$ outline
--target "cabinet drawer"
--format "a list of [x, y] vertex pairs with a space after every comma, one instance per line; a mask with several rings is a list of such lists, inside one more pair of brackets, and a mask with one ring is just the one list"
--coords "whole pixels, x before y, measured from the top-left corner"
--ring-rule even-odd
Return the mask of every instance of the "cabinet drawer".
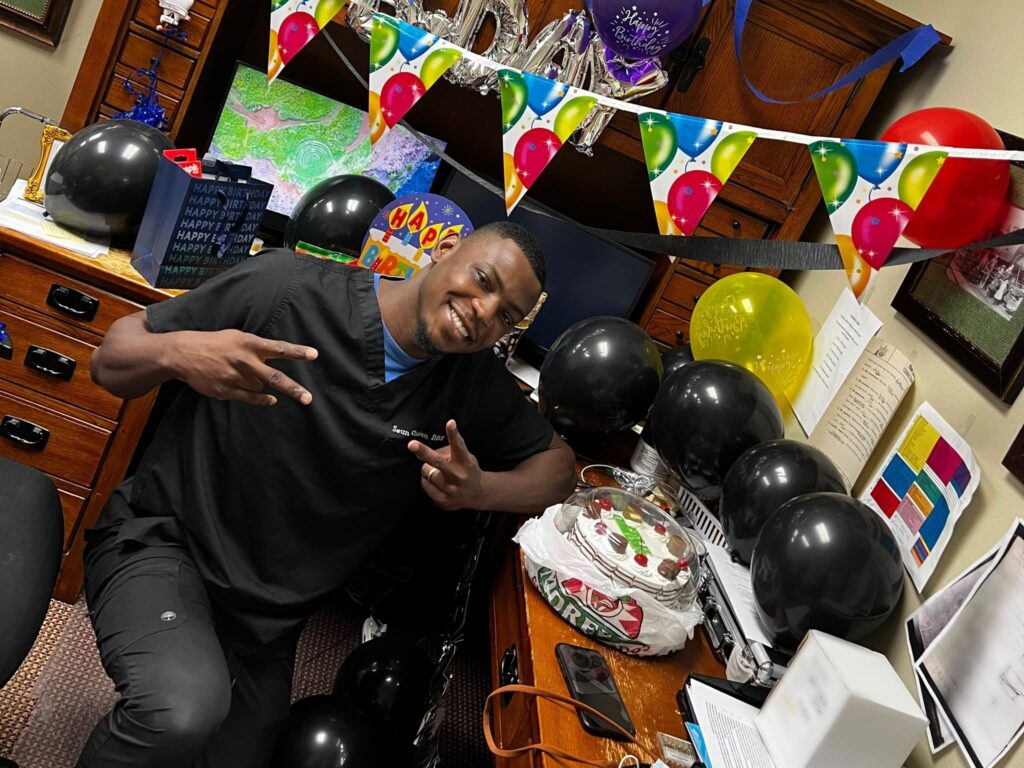
[[37, 468], [44, 472], [83, 486], [91, 485], [110, 438], [111, 432], [25, 400], [13, 394], [0, 383], [0, 455]]
[[175, 94], [180, 96], [189, 81], [194, 63], [193, 59], [165, 48], [152, 41], [130, 31], [126, 36], [124, 44], [117, 61], [131, 69], [148, 69], [155, 57], [160, 56], [159, 77], [161, 84], [168, 90], [172, 90], [169, 86], [179, 89]]
[[689, 341], [689, 320], [681, 318], [659, 309], [655, 309], [645, 329], [647, 333], [651, 338], [670, 346], [675, 346]]
[[83, 409], [111, 419], [116, 419], [121, 409], [122, 401], [93, 383], [90, 376], [91, 356], [97, 345], [70, 336], [34, 321], [42, 318], [26, 311], [19, 312], [20, 317], [13, 313], [14, 305], [0, 301], [0, 321], [6, 322], [14, 352], [11, 360], [0, 359], [0, 378], [7, 380]]
[[677, 272], [671, 278], [662, 295], [662, 300], [669, 301], [686, 311], [687, 315], [693, 311], [699, 298], [710, 286], [705, 283], [687, 277]]
[[50, 270], [5, 254], [0, 254], [0, 283], [3, 287], [4, 298], [24, 305], [44, 315], [72, 323], [100, 335], [104, 334], [113, 321], [123, 316], [140, 311], [142, 307], [116, 296]]
[[[213, 9], [196, 4], [189, 11], [189, 21], [183, 21], [178, 25], [178, 29], [186, 34], [187, 38], [183, 45], [197, 50], [201, 49], [210, 24]], [[158, 3], [145, 0], [140, 2], [134, 15], [134, 20], [147, 29], [155, 30], [159, 22], [162, 11]]]
[[[116, 112], [127, 111], [135, 105], [135, 98], [124, 87], [126, 78], [133, 73], [122, 65], [116, 65], [107, 92], [103, 99], [104, 104]], [[158, 105], [164, 109], [165, 113], [166, 125], [172, 123], [179, 107], [179, 99], [166, 93], [162, 89], [158, 88], [156, 96]], [[138, 77], [132, 76], [131, 80], [136, 90], [148, 88], [147, 84], [141, 81]]]

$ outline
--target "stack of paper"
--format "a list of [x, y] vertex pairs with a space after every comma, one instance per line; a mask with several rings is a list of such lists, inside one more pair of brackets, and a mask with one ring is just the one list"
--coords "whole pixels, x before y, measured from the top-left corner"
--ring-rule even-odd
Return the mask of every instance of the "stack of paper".
[[89, 240], [60, 226], [47, 217], [42, 206], [25, 200], [22, 196], [26, 181], [20, 180], [15, 183], [7, 197], [0, 205], [0, 227], [14, 230], [31, 238], [52, 244], [90, 258], [101, 256], [109, 251], [109, 242], [102, 240]]

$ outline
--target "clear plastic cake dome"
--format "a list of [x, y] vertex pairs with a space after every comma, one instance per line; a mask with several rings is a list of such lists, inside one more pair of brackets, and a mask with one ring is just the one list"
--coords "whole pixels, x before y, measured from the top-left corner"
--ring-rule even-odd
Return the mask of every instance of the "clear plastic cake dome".
[[693, 606], [699, 584], [698, 549], [691, 537], [673, 517], [652, 503], [637, 495], [618, 488], [598, 487], [575, 492], [564, 502], [555, 517], [555, 527], [597, 565], [604, 574], [623, 586], [639, 588], [651, 594], [661, 603], [676, 610], [687, 610]]

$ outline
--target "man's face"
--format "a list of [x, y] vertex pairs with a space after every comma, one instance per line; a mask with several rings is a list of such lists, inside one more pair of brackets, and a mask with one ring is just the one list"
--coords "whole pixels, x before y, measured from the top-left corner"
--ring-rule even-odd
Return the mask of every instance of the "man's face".
[[452, 247], [434, 249], [433, 263], [421, 277], [417, 325], [417, 342], [428, 354], [471, 353], [492, 347], [494, 343], [525, 317], [539, 297], [541, 286], [525, 256], [513, 241], [487, 233], [460, 241]]

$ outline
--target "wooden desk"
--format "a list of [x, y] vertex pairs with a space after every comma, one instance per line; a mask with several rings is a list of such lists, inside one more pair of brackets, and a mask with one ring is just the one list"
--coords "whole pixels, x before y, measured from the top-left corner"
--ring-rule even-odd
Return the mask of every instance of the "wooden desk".
[[[492, 593], [490, 606], [492, 677], [494, 687], [501, 685], [500, 670], [503, 658], [513, 646], [518, 660], [519, 682], [564, 695], [569, 695], [555, 657], [554, 647], [561, 642], [597, 649], [607, 660], [637, 730], [638, 743], [644, 748], [638, 756], [643, 762], [653, 762], [657, 755], [657, 731], [688, 739], [674, 697], [689, 672], [724, 676], [724, 666], [713, 656], [700, 627], [684, 649], [667, 657], [634, 658], [592, 641], [561, 620], [527, 578], [518, 547], [509, 546]], [[505, 702], [497, 702], [494, 711], [494, 734], [500, 746], [510, 748], [541, 742], [556, 746], [582, 758], [617, 761], [629, 753], [628, 744], [592, 736], [582, 729], [575, 710], [556, 703], [518, 695]], [[560, 768], [566, 764], [534, 752], [512, 759], [497, 758], [497, 768]]]
[[[155, 398], [155, 391], [128, 402], [114, 397], [91, 382], [89, 359], [111, 324], [120, 317], [140, 311], [144, 305], [168, 298], [171, 293], [152, 288], [130, 265], [130, 253], [115, 249], [94, 260], [0, 227], [0, 319], [8, 324], [14, 351], [11, 360], [0, 359], [0, 455], [45, 471], [58, 487], [64, 518], [64, 550], [55, 596], [69, 603], [76, 599], [83, 582], [83, 531], [93, 524], [111, 492], [123, 480]], [[44, 361], [34, 365], [32, 347], [37, 355], [61, 356], [56, 365]]]

